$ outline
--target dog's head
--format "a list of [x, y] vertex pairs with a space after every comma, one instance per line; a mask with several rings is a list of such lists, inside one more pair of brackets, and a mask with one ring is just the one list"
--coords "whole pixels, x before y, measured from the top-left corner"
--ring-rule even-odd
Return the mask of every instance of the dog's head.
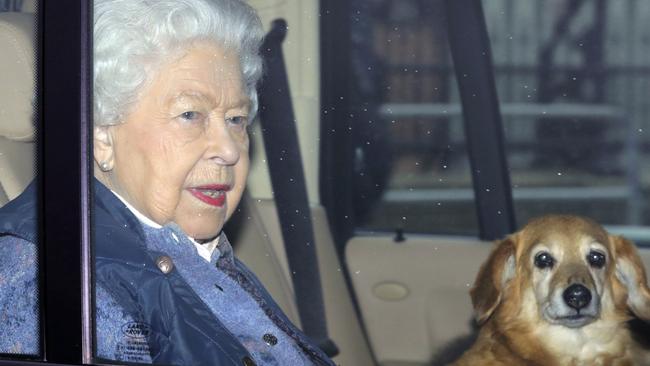
[[479, 324], [484, 323], [497, 309], [508, 318], [523, 317], [529, 322], [541, 321], [570, 328], [578, 328], [599, 320], [623, 321], [629, 317], [629, 312], [644, 320], [650, 320], [650, 291], [647, 286], [645, 270], [633, 244], [623, 237], [610, 235], [599, 224], [581, 217], [553, 215], [533, 220], [520, 231], [499, 242], [479, 271], [471, 295]]

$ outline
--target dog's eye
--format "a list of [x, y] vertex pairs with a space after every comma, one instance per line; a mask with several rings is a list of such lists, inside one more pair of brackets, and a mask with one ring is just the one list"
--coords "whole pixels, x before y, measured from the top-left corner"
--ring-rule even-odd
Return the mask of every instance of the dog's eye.
[[587, 256], [587, 260], [591, 266], [598, 268], [602, 268], [605, 264], [606, 262], [606, 258], [604, 254], [596, 251], [590, 251]]
[[535, 266], [541, 269], [548, 268], [552, 268], [554, 264], [555, 261], [553, 257], [547, 252], [540, 252], [535, 256], [534, 261]]

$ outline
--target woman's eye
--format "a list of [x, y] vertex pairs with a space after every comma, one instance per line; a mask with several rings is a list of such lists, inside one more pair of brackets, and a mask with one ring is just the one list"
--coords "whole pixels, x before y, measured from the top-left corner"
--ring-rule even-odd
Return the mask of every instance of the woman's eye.
[[605, 265], [606, 261], [606, 258], [604, 254], [596, 251], [590, 251], [587, 256], [587, 260], [591, 266], [597, 268], [601, 268]]
[[231, 117], [227, 118], [227, 120], [230, 124], [237, 125], [244, 125], [247, 123], [248, 119], [246, 116], [233, 116], [235, 117]]
[[541, 269], [548, 268], [552, 268], [554, 264], [555, 261], [553, 257], [547, 252], [540, 252], [535, 256], [534, 261], [535, 266]]
[[179, 117], [185, 120], [190, 121], [195, 121], [201, 118], [201, 113], [196, 111], [185, 111], [187, 112], [183, 112]]

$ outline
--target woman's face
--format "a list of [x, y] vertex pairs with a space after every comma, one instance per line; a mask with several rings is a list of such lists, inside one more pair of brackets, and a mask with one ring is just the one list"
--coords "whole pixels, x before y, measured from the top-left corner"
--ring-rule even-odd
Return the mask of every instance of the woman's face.
[[179, 60], [161, 66], [151, 83], [142, 90], [137, 103], [120, 125], [95, 128], [95, 164], [107, 163], [103, 170], [96, 169], [96, 174], [100, 180], [146, 216], [160, 224], [175, 222], [190, 236], [196, 239], [210, 239], [219, 234], [225, 221], [230, 217], [242, 196], [249, 168], [249, 140], [247, 130], [249, 105], [250, 101], [245, 92], [237, 54], [226, 51], [212, 43], [202, 42], [193, 45]]

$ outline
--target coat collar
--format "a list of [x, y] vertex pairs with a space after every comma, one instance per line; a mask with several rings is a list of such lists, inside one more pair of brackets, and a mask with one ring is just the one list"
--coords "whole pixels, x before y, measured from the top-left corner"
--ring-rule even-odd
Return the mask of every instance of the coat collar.
[[16, 236], [36, 244], [38, 236], [38, 210], [37, 199], [38, 193], [35, 181], [32, 181], [22, 193], [16, 198], [0, 208], [0, 233]]

